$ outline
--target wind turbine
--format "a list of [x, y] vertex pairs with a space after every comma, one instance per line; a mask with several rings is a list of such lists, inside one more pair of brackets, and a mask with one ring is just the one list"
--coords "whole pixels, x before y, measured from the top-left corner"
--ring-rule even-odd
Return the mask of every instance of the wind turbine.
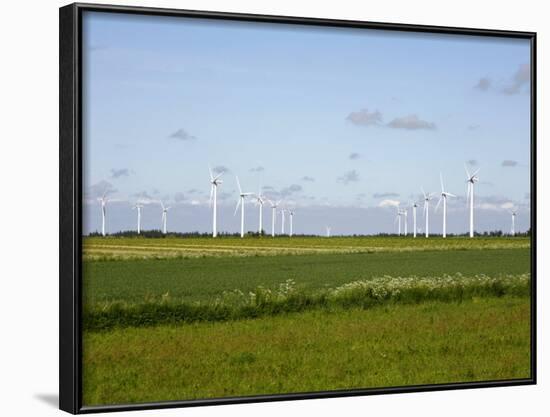
[[255, 195], [255, 204], [260, 207], [259, 208], [259, 225], [258, 232], [260, 236], [262, 234], [263, 226], [263, 206], [266, 200], [262, 195], [261, 192], [261, 186], [257, 195]]
[[290, 229], [289, 236], [292, 237], [293, 233], [293, 220], [294, 212], [295, 211], [291, 210], [289, 212], [289, 218], [290, 226], [289, 224]]
[[430, 201], [433, 197], [433, 193], [426, 194], [423, 188], [421, 187], [422, 192], [424, 197], [424, 210], [423, 208], [425, 219], [425, 237], [428, 238], [429, 236], [429, 203]]
[[402, 235], [401, 234], [401, 217], [403, 213], [402, 214], [401, 208], [400, 210], [398, 206], [397, 209], [397, 213], [393, 224], [398, 223], [398, 236]]
[[163, 234], [166, 234], [167, 232], [167, 214], [168, 210], [172, 207], [168, 206], [169, 207], [164, 206], [164, 205], [162, 201], [160, 201], [160, 202], [162, 209], [162, 230]]
[[281, 201], [282, 200], [275, 202], [271, 200], [268, 200], [271, 206], [272, 210], [272, 237], [276, 236], [275, 235], [275, 230], [276, 214], [276, 210]]
[[413, 237], [416, 238], [417, 236], [417, 215], [416, 217], [417, 209], [418, 205], [416, 201], [412, 203], [413, 217]]
[[247, 192], [243, 192], [238, 178], [236, 175], [236, 179], [239, 191], [239, 197], [235, 210], [234, 215], [237, 215], [236, 214], [240, 204], [241, 208], [241, 238], [245, 237], [244, 236], [244, 216], [245, 198], [254, 194], [255, 193]]
[[102, 236], [104, 236], [106, 235], [105, 231], [106, 215], [106, 205], [107, 201], [106, 194], [105, 192], [102, 196], [103, 197], [98, 198], [98, 202], [99, 200], [101, 205], [102, 219]]
[[470, 238], [474, 238], [474, 186], [475, 182], [479, 181], [479, 177], [477, 175], [480, 169], [476, 170], [471, 176], [465, 164], [464, 165], [467, 177], [466, 181], [467, 183], [467, 201], [469, 198], [470, 206]]
[[141, 230], [141, 210], [143, 207], [143, 205], [139, 203], [137, 203], [132, 207], [133, 211], [134, 209], [137, 210], [137, 234], [140, 234]]
[[330, 226], [326, 226], [326, 237], [330, 237], [331, 235], [331, 228]]
[[517, 215], [517, 211], [513, 210], [509, 211], [512, 217], [511, 228], [511, 236], [515, 236], [515, 219]]
[[211, 169], [209, 165], [209, 170], [211, 187], [210, 198], [209, 202], [213, 209], [213, 217], [212, 236], [215, 238], [217, 235], [217, 187], [224, 182], [220, 178], [223, 174], [223, 172], [219, 173], [218, 175], [214, 177]]
[[436, 206], [435, 210], [437, 211], [438, 207], [443, 200], [443, 238], [446, 238], [446, 228], [447, 208], [447, 198], [450, 197], [455, 197], [457, 196], [453, 194], [445, 191], [444, 186], [443, 177], [442, 179], [442, 175], [440, 172], [441, 193], [440, 198]]

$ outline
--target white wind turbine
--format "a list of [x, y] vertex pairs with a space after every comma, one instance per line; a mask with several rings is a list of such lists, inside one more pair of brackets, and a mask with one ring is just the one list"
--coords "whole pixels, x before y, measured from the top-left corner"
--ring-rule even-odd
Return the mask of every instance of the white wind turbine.
[[293, 220], [294, 212], [293, 210], [289, 210], [289, 223], [290, 221], [289, 228], [290, 226], [289, 236], [292, 237], [293, 233]]
[[470, 208], [470, 229], [469, 234], [472, 239], [474, 236], [474, 186], [475, 182], [479, 181], [479, 177], [477, 175], [480, 169], [476, 170], [471, 176], [465, 164], [464, 165], [467, 177], [466, 181], [467, 183], [467, 201], [469, 198]]
[[236, 179], [239, 191], [239, 197], [235, 210], [234, 215], [237, 215], [236, 214], [240, 204], [241, 208], [241, 230], [240, 234], [242, 239], [244, 236], [244, 216], [245, 198], [248, 196], [254, 195], [254, 193], [248, 192], [243, 192], [238, 178], [236, 175]]
[[160, 202], [162, 209], [162, 233], [165, 234], [167, 233], [167, 214], [168, 210], [172, 207], [169, 206], [165, 207], [162, 201], [160, 201]]
[[261, 235], [263, 230], [263, 206], [266, 201], [265, 197], [261, 194], [261, 188], [260, 186], [259, 192], [255, 197], [255, 204], [260, 207], [259, 208], [259, 223], [258, 234]]
[[330, 237], [331, 235], [331, 228], [330, 226], [326, 226], [326, 237]]
[[212, 236], [215, 238], [217, 235], [217, 187], [224, 182], [220, 178], [223, 174], [223, 172], [219, 173], [215, 178], [209, 165], [209, 170], [211, 187], [210, 198], [209, 202], [212, 207], [213, 211], [213, 217]]
[[401, 219], [402, 213], [401, 208], [400, 210], [398, 206], [397, 209], [397, 213], [393, 224], [398, 223], [398, 236], [402, 235], [401, 234]]
[[515, 220], [517, 215], [517, 211], [516, 210], [512, 210], [508, 212], [511, 214], [511, 236], [515, 236]]
[[417, 236], [417, 209], [418, 205], [416, 201], [412, 203], [413, 221], [413, 237], [416, 238]]
[[424, 208], [423, 208], [425, 219], [425, 237], [428, 238], [429, 236], [429, 203], [430, 201], [433, 197], [433, 193], [426, 194], [423, 188], [421, 186], [421, 190], [423, 194], [424, 198]]
[[447, 209], [447, 198], [450, 197], [455, 197], [457, 196], [453, 194], [445, 191], [444, 186], [443, 177], [442, 179], [442, 175], [440, 172], [441, 193], [440, 198], [436, 206], [435, 210], [438, 211], [437, 210], [442, 201], [443, 203], [443, 232], [442, 237], [446, 239], [446, 229]]
[[143, 205], [138, 202], [132, 208], [133, 210], [137, 210], [137, 234], [140, 234], [141, 230], [141, 210], [143, 207]]
[[105, 236], [105, 232], [106, 214], [106, 204], [108, 200], [106, 197], [106, 193], [105, 193], [101, 196], [103, 197], [98, 198], [98, 202], [99, 200], [101, 205], [102, 219], [102, 236]]
[[272, 237], [276, 236], [275, 235], [275, 230], [276, 214], [276, 210], [281, 201], [282, 200], [277, 201], [277, 202], [270, 200], [268, 200], [271, 206], [272, 212]]

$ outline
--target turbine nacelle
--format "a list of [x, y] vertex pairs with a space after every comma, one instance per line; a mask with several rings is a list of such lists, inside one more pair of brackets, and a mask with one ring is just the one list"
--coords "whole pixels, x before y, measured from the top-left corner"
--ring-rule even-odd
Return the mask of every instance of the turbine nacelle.
[[213, 172], [209, 165], [208, 169], [209, 167], [210, 180], [211, 184], [217, 186], [217, 185], [222, 183], [223, 181], [219, 179], [223, 174], [224, 173], [223, 171], [218, 173], [215, 177], [213, 174]]
[[480, 169], [478, 169], [472, 174], [471, 175], [466, 166], [465, 164], [464, 166], [466, 173], [466, 182], [472, 184], [479, 181], [478, 173]]
[[238, 178], [236, 175], [236, 181], [238, 186], [239, 192], [239, 197], [235, 210], [234, 214], [235, 216], [237, 212], [240, 205], [242, 204], [244, 208], [244, 199], [249, 196], [255, 195], [254, 193], [250, 192], [243, 192]]
[[164, 214], [172, 207], [170, 206], [164, 206], [163, 202], [161, 201], [160, 200], [160, 204], [162, 208], [163, 214]]
[[275, 202], [276, 201], [270, 200], [268, 198], [267, 202], [268, 201], [272, 209], [274, 209], [278, 208], [280, 204], [282, 201], [283, 200], [279, 200]]

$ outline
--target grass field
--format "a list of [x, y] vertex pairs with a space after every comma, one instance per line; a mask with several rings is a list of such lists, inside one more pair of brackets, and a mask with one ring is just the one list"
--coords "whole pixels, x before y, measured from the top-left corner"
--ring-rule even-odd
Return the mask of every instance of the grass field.
[[83, 295], [84, 299], [84, 400], [87, 405], [230, 396], [446, 382], [523, 378], [529, 377], [529, 326], [530, 244], [528, 238], [417, 238], [375, 237], [294, 238], [165, 238], [85, 238], [84, 243]]
[[381, 253], [305, 255], [296, 256], [288, 255], [244, 258], [230, 256], [211, 258], [204, 258], [91, 262], [84, 263], [84, 285], [85, 300], [88, 304], [119, 299], [134, 301], [141, 301], [148, 297], [169, 293], [172, 297], [198, 301], [212, 298], [225, 291], [236, 289], [248, 291], [260, 285], [271, 287], [289, 279], [295, 280], [297, 284], [313, 288], [338, 285], [355, 280], [387, 275], [396, 276], [453, 274], [459, 272], [466, 275], [473, 274], [493, 275], [502, 273], [517, 274], [530, 272], [529, 250], [521, 249], [508, 249], [453, 251], [385, 252]]
[[163, 400], [204, 398], [358, 388], [522, 378], [529, 377], [529, 300], [525, 298], [489, 298], [460, 303], [426, 303], [416, 306], [379, 307], [369, 310], [344, 310], [337, 312], [314, 311], [270, 318], [220, 323], [121, 329], [106, 333], [86, 333], [84, 339], [84, 402], [89, 405], [143, 402]]

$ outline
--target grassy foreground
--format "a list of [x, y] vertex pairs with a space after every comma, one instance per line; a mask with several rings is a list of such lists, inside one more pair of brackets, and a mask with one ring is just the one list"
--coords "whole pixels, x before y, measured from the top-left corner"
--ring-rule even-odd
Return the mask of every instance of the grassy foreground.
[[477, 298], [459, 303], [426, 302], [413, 305], [387, 305], [367, 309], [315, 310], [294, 314], [218, 323], [200, 323], [140, 328], [133, 327], [105, 332], [85, 332], [83, 343], [84, 380], [83, 395], [85, 405], [133, 403], [155, 401], [358, 388], [521, 378], [529, 377], [530, 345], [530, 298], [505, 296], [500, 298]]

